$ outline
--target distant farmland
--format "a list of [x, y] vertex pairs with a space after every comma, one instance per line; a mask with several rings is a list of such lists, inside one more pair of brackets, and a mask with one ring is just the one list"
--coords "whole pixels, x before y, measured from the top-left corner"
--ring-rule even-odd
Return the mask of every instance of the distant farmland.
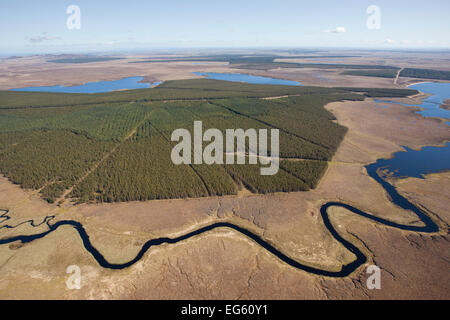
[[[97, 94], [72, 94], [0, 91], [0, 171], [13, 182], [25, 188], [39, 190], [43, 198], [51, 203], [68, 197], [77, 202], [108, 202], [195, 197], [236, 194], [240, 185], [244, 185], [254, 193], [305, 191], [315, 187], [327, 168], [327, 163], [333, 156], [346, 132], [345, 128], [333, 122], [334, 116], [323, 107], [330, 102], [344, 100], [362, 100], [367, 96], [404, 96], [412, 94], [414, 90], [325, 88], [255, 85], [201, 79], [197, 80], [169, 81], [156, 88]], [[275, 176], [260, 176], [259, 165], [174, 165], [170, 158], [171, 150], [175, 144], [169, 140], [173, 130], [180, 128], [191, 129], [195, 120], [202, 120], [204, 128], [217, 128], [223, 131], [230, 128], [280, 129], [280, 171]], [[261, 100], [261, 97], [290, 96], [273, 100]]]
[[47, 62], [52, 63], [73, 64], [93, 63], [94, 62], [104, 62], [109, 61], [120, 60], [124, 58], [108, 57], [72, 57], [70, 58], [59, 58], [47, 60]]

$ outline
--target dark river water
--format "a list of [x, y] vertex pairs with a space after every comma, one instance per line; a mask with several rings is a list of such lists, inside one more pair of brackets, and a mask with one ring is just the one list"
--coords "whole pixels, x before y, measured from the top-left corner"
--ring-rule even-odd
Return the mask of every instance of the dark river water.
[[[391, 103], [398, 104], [402, 105], [406, 107], [419, 107], [423, 109], [423, 110], [415, 112], [425, 117], [430, 117], [446, 119], [450, 119], [450, 110], [447, 110], [440, 107], [446, 99], [450, 99], [450, 83], [438, 83], [428, 82], [426, 83], [420, 83], [413, 85], [409, 86], [410, 89], [414, 89], [427, 94], [430, 94], [430, 96], [424, 99], [421, 104], [417, 105], [405, 104], [388, 100], [380, 99], [375, 99], [376, 102], [381, 103]], [[450, 122], [445, 122], [449, 125], [450, 125]]]
[[[405, 152], [398, 152], [390, 159], [379, 159], [377, 162], [380, 167], [387, 169], [395, 177], [401, 178], [410, 177], [422, 178], [427, 174], [440, 172], [450, 170], [450, 144], [448, 141], [444, 147], [425, 147], [417, 151], [404, 147]], [[423, 110], [415, 112], [425, 117], [429, 117], [446, 119], [450, 119], [450, 111], [440, 107], [444, 100], [450, 99], [450, 83], [438, 83], [429, 82], [425, 83], [420, 83], [408, 87], [431, 95], [424, 99], [421, 104], [415, 105], [405, 104], [389, 100], [375, 99], [375, 101], [381, 104], [386, 103], [392, 103], [402, 105], [406, 107], [421, 107]], [[443, 124], [449, 126], [450, 122]]]
[[[23, 222], [35, 227], [45, 223], [48, 227], [47, 231], [32, 235], [22, 235], [0, 239], [0, 246], [18, 241], [25, 243], [33, 242], [45, 237], [62, 226], [71, 226], [79, 233], [85, 249], [90, 253], [100, 266], [110, 269], [123, 269], [131, 266], [141, 259], [149, 249], [166, 243], [171, 244], [177, 243], [218, 228], [225, 228], [232, 229], [250, 239], [285, 263], [293, 267], [313, 274], [331, 277], [346, 277], [366, 262], [367, 258], [361, 250], [341, 236], [334, 227], [329, 217], [329, 209], [333, 207], [345, 208], [355, 214], [385, 226], [397, 229], [425, 233], [434, 233], [440, 230], [434, 221], [424, 212], [420, 208], [398, 193], [394, 186], [393, 186], [379, 175], [379, 170], [388, 169], [395, 177], [423, 177], [424, 174], [449, 170], [450, 162], [450, 144], [446, 143], [446, 147], [426, 147], [417, 152], [405, 147], [405, 151], [394, 154], [393, 159], [381, 159], [365, 167], [369, 176], [377, 182], [386, 192], [393, 203], [398, 206], [414, 213], [422, 223], [421, 227], [400, 224], [381, 218], [352, 206], [341, 202], [327, 202], [321, 206], [320, 211], [323, 222], [330, 234], [348, 250], [356, 256], [355, 260], [349, 264], [343, 265], [340, 271], [330, 271], [309, 266], [290, 257], [281, 251], [272, 243], [244, 228], [227, 222], [220, 222], [209, 225], [175, 238], [160, 238], [148, 240], [141, 248], [134, 259], [120, 264], [109, 263], [105, 258], [92, 244], [88, 235], [82, 224], [76, 221], [66, 220], [53, 223], [54, 216], [47, 216], [41, 224], [35, 224], [31, 221]], [[10, 219], [9, 212], [5, 209], [0, 217], [0, 230], [18, 227], [6, 224]], [[438, 102], [448, 93], [448, 86], [443, 95], [436, 93], [440, 97], [432, 99]], [[246, 75], [242, 75], [233, 79], [243, 81]], [[423, 90], [433, 91], [434, 86], [428, 87]], [[435, 106], [436, 104], [430, 100], [426, 103]], [[350, 179], [344, 183], [352, 183]]]
[[[395, 188], [378, 175], [377, 171], [381, 168], [381, 164], [377, 162], [366, 167], [368, 174], [380, 184], [389, 195], [392, 202], [398, 206], [415, 213], [422, 222], [423, 226], [413, 226], [400, 224], [378, 217], [347, 204], [340, 202], [328, 202], [321, 206], [320, 211], [323, 222], [330, 234], [357, 258], [352, 262], [342, 266], [341, 271], [331, 271], [309, 266], [290, 257], [281, 251], [273, 244], [250, 231], [237, 225], [226, 222], [220, 222], [209, 225], [175, 238], [158, 238], [147, 241], [141, 248], [133, 260], [120, 264], [110, 263], [105, 258], [93, 245], [88, 234], [80, 222], [69, 220], [59, 221], [52, 224], [54, 217], [49, 216], [40, 224], [35, 225], [32, 221], [28, 221], [33, 227], [46, 223], [48, 227], [48, 231], [32, 235], [23, 235], [0, 239], [0, 246], [18, 241], [27, 243], [39, 240], [63, 226], [71, 226], [77, 231], [82, 240], [84, 247], [103, 268], [112, 269], [122, 269], [130, 267], [141, 259], [149, 249], [166, 243], [171, 244], [177, 243], [218, 228], [226, 228], [231, 229], [247, 237], [288, 265], [312, 274], [331, 277], [345, 277], [349, 275], [366, 262], [367, 258], [361, 250], [341, 236], [334, 227], [329, 216], [329, 209], [333, 207], [345, 208], [355, 214], [383, 225], [398, 229], [426, 233], [434, 233], [439, 231], [438, 226], [423, 211], [397, 192]], [[5, 224], [10, 218], [6, 209], [1, 217], [2, 219], [0, 229], [11, 229], [17, 227]]]
[[395, 153], [393, 157], [389, 159], [381, 159], [377, 160], [377, 166], [383, 169], [387, 169], [391, 173], [393, 177], [400, 178], [410, 177], [423, 178], [427, 174], [440, 172], [450, 170], [450, 142], [447, 142], [445, 147], [437, 147], [429, 146], [417, 151], [406, 147], [404, 147], [405, 151]]

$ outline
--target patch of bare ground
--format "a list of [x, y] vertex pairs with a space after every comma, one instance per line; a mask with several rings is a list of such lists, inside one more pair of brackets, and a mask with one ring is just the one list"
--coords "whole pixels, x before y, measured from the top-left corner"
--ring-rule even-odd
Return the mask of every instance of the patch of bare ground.
[[[102, 269], [84, 249], [75, 229], [64, 227], [44, 238], [20, 247], [0, 246], [0, 298], [50, 298], [81, 299], [92, 298], [173, 299], [177, 298], [240, 299], [381, 298], [449, 298], [448, 273], [448, 234], [425, 235], [399, 231], [379, 225], [340, 209], [332, 208], [331, 218], [338, 231], [369, 255], [369, 263], [375, 263], [382, 268], [382, 290], [370, 291], [365, 288], [366, 274], [363, 267], [345, 279], [334, 279], [311, 275], [288, 266], [242, 235], [225, 228], [209, 232], [174, 245], [162, 245], [147, 252], [139, 262], [127, 269], [115, 271]], [[67, 219], [81, 221], [95, 247], [111, 262], [126, 262], [133, 258], [147, 239], [163, 236], [175, 237], [216, 221], [228, 221], [246, 228], [259, 235], [291, 257], [309, 265], [331, 270], [339, 270], [342, 264], [353, 260], [353, 255], [342, 247], [325, 229], [319, 211], [320, 205], [327, 201], [336, 200], [348, 203], [370, 213], [401, 223], [418, 224], [416, 216], [393, 205], [382, 188], [367, 175], [364, 165], [403, 149], [402, 144], [416, 149], [425, 145], [437, 145], [450, 138], [449, 127], [440, 126], [438, 120], [421, 118], [410, 108], [394, 105], [381, 109], [371, 99], [364, 102], [336, 102], [327, 106], [336, 116], [338, 122], [348, 127], [349, 131], [317, 189], [312, 191], [285, 194], [253, 195], [107, 204], [87, 204], [64, 208], [47, 204], [32, 192], [23, 190], [4, 179], [0, 179], [0, 208], [10, 210], [10, 224], [33, 218], [38, 221], [48, 215], [55, 215], [55, 221]], [[439, 175], [421, 181], [398, 182], [400, 191], [445, 221], [449, 219], [441, 211], [450, 206], [450, 199], [443, 194], [433, 194], [445, 180]], [[82, 269], [82, 290], [67, 290], [65, 267], [75, 264]], [[0, 230], [1, 239], [14, 234], [35, 231], [33, 227], [24, 225], [21, 230]]]
[[446, 100], [445, 100], [443, 104], [442, 103], [441, 108], [448, 110], [450, 110], [450, 99]]

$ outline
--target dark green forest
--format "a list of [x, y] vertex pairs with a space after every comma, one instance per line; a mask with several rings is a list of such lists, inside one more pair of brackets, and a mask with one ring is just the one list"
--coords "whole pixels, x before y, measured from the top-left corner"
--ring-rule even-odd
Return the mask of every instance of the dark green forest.
[[[443, 80], [450, 80], [450, 71], [426, 69], [408, 68], [404, 68], [400, 73], [399, 77], [404, 77], [424, 79]], [[374, 77], [391, 78], [395, 78], [400, 68], [383, 68], [385, 69], [379, 68], [381, 69], [363, 70], [348, 70], [341, 73], [341, 74], [346, 75], [363, 76]]]
[[[406, 96], [417, 92], [413, 90], [386, 89], [298, 87], [244, 84], [205, 79], [194, 80], [168, 81], [156, 88], [97, 94], [68, 94], [0, 91], [0, 171], [14, 183], [28, 189], [38, 190], [47, 202], [62, 200], [66, 196], [78, 203], [89, 202], [108, 202], [230, 195], [236, 194], [242, 184], [255, 193], [305, 191], [316, 187], [346, 133], [346, 128], [334, 123], [335, 117], [323, 107], [329, 102], [345, 100], [362, 100], [367, 96]], [[175, 143], [169, 140], [174, 129], [184, 128], [192, 132], [193, 122], [202, 119], [204, 129], [217, 128], [225, 134], [225, 129], [280, 129], [280, 170], [275, 176], [260, 176], [260, 165], [173, 165], [170, 156]], [[290, 96], [272, 100], [260, 98], [275, 96]]]
[[400, 74], [400, 76], [404, 77], [419, 78], [429, 79], [444, 80], [450, 80], [450, 71], [445, 71], [426, 69], [409, 68], [405, 68]]

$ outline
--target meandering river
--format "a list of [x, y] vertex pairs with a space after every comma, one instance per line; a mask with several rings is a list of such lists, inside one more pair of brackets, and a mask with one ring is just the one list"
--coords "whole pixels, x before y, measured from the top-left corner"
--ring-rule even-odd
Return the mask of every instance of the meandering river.
[[[231, 229], [249, 238], [283, 262], [294, 268], [302, 270], [312, 274], [331, 277], [345, 277], [349, 275], [366, 262], [368, 257], [356, 246], [347, 240], [336, 230], [331, 221], [329, 209], [336, 207], [344, 208], [355, 214], [380, 224], [397, 229], [425, 233], [435, 233], [439, 231], [437, 224], [421, 209], [397, 192], [394, 186], [380, 176], [380, 170], [388, 170], [395, 176], [414, 176], [421, 177], [425, 174], [450, 169], [448, 159], [450, 144], [447, 143], [446, 148], [432, 147], [426, 147], [419, 151], [407, 149], [403, 152], [396, 153], [392, 159], [381, 159], [365, 167], [370, 177], [380, 184], [387, 193], [394, 204], [406, 210], [413, 211], [423, 224], [422, 226], [401, 224], [381, 218], [350, 205], [340, 202], [328, 202], [321, 206], [320, 211], [323, 222], [328, 231], [335, 239], [356, 256], [355, 260], [343, 266], [340, 271], [333, 271], [312, 267], [294, 259], [276, 248], [276, 244], [272, 244], [250, 231], [237, 225], [226, 222], [217, 222], [175, 238], [160, 238], [148, 240], [141, 248], [137, 255], [130, 261], [120, 264], [110, 263], [93, 245], [88, 234], [81, 223], [73, 220], [65, 220], [52, 223], [55, 217], [47, 216], [41, 224], [36, 224], [32, 221], [27, 221], [20, 224], [29, 223], [33, 228], [43, 224], [47, 225], [48, 231], [31, 235], [21, 235], [8, 238], [0, 239], [0, 246], [19, 241], [23, 243], [29, 243], [43, 238], [55, 231], [62, 226], [71, 226], [77, 231], [82, 240], [84, 247], [103, 268], [114, 269], [122, 269], [130, 267], [141, 259], [148, 250], [166, 243], [171, 245], [219, 228], [226, 228]], [[4, 209], [4, 213], [0, 217], [1, 229], [11, 229], [17, 227], [6, 224], [10, 217], [8, 211]], [[411, 166], [411, 159], [415, 159], [415, 165]], [[437, 161], [442, 158], [443, 156], [445, 161]]]
[[[55, 231], [62, 226], [71, 226], [77, 231], [81, 238], [85, 249], [93, 256], [101, 267], [111, 269], [122, 269], [130, 267], [141, 259], [148, 250], [166, 243], [171, 244], [177, 243], [218, 228], [228, 228], [236, 231], [252, 240], [282, 261], [290, 266], [313, 274], [331, 277], [346, 277], [367, 261], [366, 255], [356, 246], [341, 236], [334, 227], [330, 219], [329, 213], [329, 209], [333, 207], [340, 207], [348, 210], [355, 214], [383, 225], [398, 229], [426, 233], [434, 233], [439, 231], [438, 227], [430, 217], [407, 199], [399, 194], [393, 186], [379, 176], [377, 172], [384, 163], [376, 163], [366, 166], [368, 174], [380, 184], [384, 188], [391, 198], [393, 203], [401, 207], [406, 210], [410, 210], [416, 214], [419, 219], [423, 222], [424, 226], [413, 226], [400, 224], [384, 219], [363, 211], [350, 205], [340, 202], [329, 202], [324, 204], [320, 209], [321, 216], [325, 226], [333, 237], [357, 257], [355, 260], [349, 264], [343, 265], [341, 271], [330, 271], [309, 266], [290, 257], [275, 247], [276, 244], [272, 244], [248, 230], [237, 225], [226, 222], [220, 222], [209, 225], [175, 238], [160, 238], [148, 240], [142, 247], [134, 259], [121, 264], [110, 263], [93, 245], [88, 234], [81, 223], [73, 220], [67, 220], [50, 223], [55, 218], [51, 216], [46, 217], [43, 223], [47, 224], [48, 230], [44, 232], [32, 235], [22, 235], [0, 240], [0, 246], [18, 241], [25, 243], [29, 243], [43, 238]], [[7, 210], [3, 215], [4, 222], [9, 218]], [[16, 226], [5, 225], [0, 228], [13, 228]]]

